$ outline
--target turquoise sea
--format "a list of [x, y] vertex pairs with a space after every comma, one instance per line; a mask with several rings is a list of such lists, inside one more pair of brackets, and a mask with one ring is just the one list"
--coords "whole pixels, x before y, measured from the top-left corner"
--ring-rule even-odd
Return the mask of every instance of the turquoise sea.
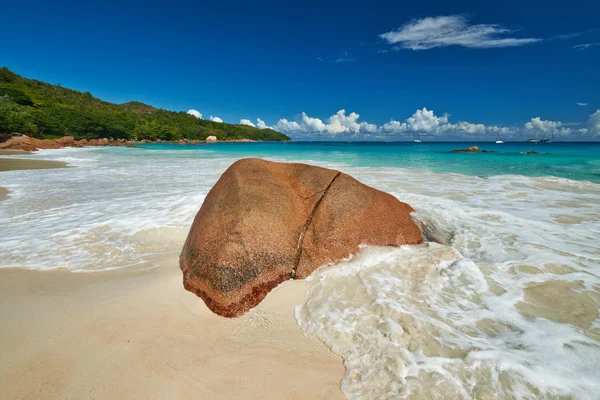
[[[375, 167], [393, 167], [426, 169], [437, 172], [448, 172], [485, 177], [495, 175], [551, 176], [596, 182], [600, 182], [600, 142], [560, 143], [531, 143], [517, 142], [501, 144], [486, 142], [425, 142], [419, 143], [405, 142], [289, 142], [287, 143], [222, 143], [202, 145], [145, 144], [141, 147], [151, 150], [198, 150], [198, 156], [209, 157], [213, 156], [218, 157], [225, 155], [233, 157], [276, 157], [289, 160], [299, 159], [342, 163], [354, 166]], [[492, 151], [485, 153], [452, 153], [452, 149], [463, 149], [471, 146], [477, 146], [482, 150]], [[529, 151], [534, 151], [540, 153], [531, 155], [522, 154]], [[196, 156], [193, 152], [190, 157]]]
[[[210, 189], [229, 166], [241, 157], [260, 157], [278, 161], [303, 162], [338, 169], [413, 206], [415, 218], [426, 222], [439, 242], [395, 248], [364, 247], [356, 256], [320, 268], [308, 278], [305, 299], [294, 312], [302, 333], [324, 343], [344, 360], [345, 371], [340, 388], [349, 399], [598, 399], [600, 362], [600, 143], [436, 143], [292, 142], [288, 143], [220, 143], [207, 145], [146, 144], [131, 148], [118, 147], [42, 150], [28, 158], [65, 161], [74, 168], [0, 172], [0, 186], [8, 188], [10, 197], [0, 203], [0, 266], [37, 269], [66, 268], [74, 273], [120, 268], [148, 268], [163, 259], [177, 260], [194, 217]], [[450, 150], [476, 145], [493, 153], [454, 153]], [[168, 268], [179, 268], [175, 260]]]

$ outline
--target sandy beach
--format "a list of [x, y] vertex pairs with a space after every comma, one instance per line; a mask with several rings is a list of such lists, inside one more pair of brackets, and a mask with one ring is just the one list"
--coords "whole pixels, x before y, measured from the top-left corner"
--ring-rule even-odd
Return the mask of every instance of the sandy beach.
[[0, 158], [0, 172], [6, 171], [17, 170], [47, 169], [60, 168], [67, 168], [67, 163], [59, 161], [43, 160], [26, 159], [16, 158]]
[[209, 398], [232, 399], [330, 399], [343, 398], [339, 390], [339, 383], [344, 371], [342, 361], [319, 342], [304, 337], [294, 318], [294, 306], [302, 302], [305, 286], [303, 281], [289, 281], [275, 289], [262, 304], [241, 318], [228, 319], [212, 314], [200, 299], [182, 288], [176, 257], [172, 256], [153, 265], [142, 268], [86, 273], [74, 273], [63, 270], [35, 271], [14, 268], [0, 270], [0, 312], [3, 323], [0, 329], [0, 351], [3, 361], [0, 370], [1, 397], [5, 399], [54, 399], [75, 398], [120, 399]]
[[28, 151], [20, 150], [2, 149], [0, 149], [0, 155], [21, 155], [32, 154], [32, 152]]
[[[341, 358], [332, 353], [320, 342], [304, 337], [294, 317], [294, 307], [302, 302], [305, 290], [304, 281], [289, 281], [275, 289], [261, 305], [240, 318], [228, 319], [213, 314], [198, 297], [184, 290], [177, 255], [173, 254], [137, 267], [95, 272], [70, 272], [64, 269], [42, 271], [19, 268], [0, 269], [0, 350], [3, 362], [0, 366], [0, 399], [62, 399], [67, 398], [132, 399], [187, 399], [208, 398], [231, 399], [344, 399], [338, 387], [344, 370]], [[65, 162], [21, 159], [0, 159], [0, 170], [61, 168], [67, 166]], [[0, 186], [0, 201], [9, 198], [9, 190]]]
[[[346, 165], [343, 171], [412, 205], [420, 219], [433, 226], [432, 235], [448, 245], [369, 249], [360, 255], [311, 274], [306, 281], [287, 281], [270, 293], [259, 306], [238, 319], [225, 319], [210, 312], [202, 300], [183, 288], [178, 258], [198, 209], [225, 169], [241, 157], [284, 157], [303, 162], [315, 152], [324, 151], [319, 144], [291, 144], [226, 145], [221, 147], [147, 144], [141, 149], [110, 147], [93, 151], [73, 149], [11, 157], [36, 161], [62, 161], [72, 168], [0, 172], [0, 187], [7, 188], [9, 198], [0, 203], [0, 355], [0, 399], [184, 399], [188, 398], [245, 399], [333, 399], [346, 397], [356, 399], [411, 398], [563, 398], [594, 399], [599, 391], [598, 248], [600, 185], [585, 179], [597, 157], [597, 145], [553, 145], [554, 151], [583, 158], [580, 180], [519, 175], [493, 175], [486, 178], [457, 173], [444, 173], [391, 166]], [[420, 149], [387, 143], [383, 145], [331, 145], [320, 164], [335, 169], [343, 159], [378, 158], [411, 159]], [[455, 143], [430, 145], [429, 155], [442, 158], [445, 166]], [[523, 145], [505, 145], [504, 158], [516, 157]], [[555, 164], [540, 157], [548, 168]]]

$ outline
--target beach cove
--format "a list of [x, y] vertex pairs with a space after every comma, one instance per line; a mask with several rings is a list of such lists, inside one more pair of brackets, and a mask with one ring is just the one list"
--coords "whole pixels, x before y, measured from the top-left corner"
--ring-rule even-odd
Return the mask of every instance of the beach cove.
[[[592, 398], [599, 388], [595, 376], [598, 366], [600, 278], [597, 236], [600, 231], [600, 191], [596, 145], [557, 144], [534, 147], [538, 155], [525, 155], [532, 145], [519, 143], [500, 148], [488, 143], [478, 147], [497, 151], [484, 154], [451, 154], [465, 144], [415, 144], [236, 143], [205, 146], [150, 144], [137, 148], [97, 148], [45, 150], [18, 158], [65, 163], [72, 168], [0, 171], [0, 186], [7, 188], [9, 198], [0, 202], [0, 219], [4, 227], [0, 247], [1, 302], [4, 325], [0, 330], [6, 362], [0, 374], [0, 381], [9, 398], [111, 397], [116, 398], [193, 398], [200, 392], [222, 398], [398, 398], [434, 398], [451, 393], [457, 398], [486, 398], [519, 396]], [[413, 206], [421, 219], [436, 227], [436, 235], [446, 244], [364, 249], [358, 256], [314, 272], [307, 281], [288, 281], [275, 288], [258, 307], [238, 319], [224, 319], [211, 313], [200, 299], [183, 289], [177, 259], [191, 223], [209, 189], [232, 162], [243, 157], [259, 157], [280, 161], [298, 161], [338, 169]]]

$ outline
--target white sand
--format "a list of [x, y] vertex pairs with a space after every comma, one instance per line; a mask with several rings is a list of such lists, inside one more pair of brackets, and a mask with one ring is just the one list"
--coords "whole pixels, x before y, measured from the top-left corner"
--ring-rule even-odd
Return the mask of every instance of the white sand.
[[294, 306], [303, 300], [305, 284], [301, 281], [289, 281], [279, 286], [256, 308], [238, 319], [228, 319], [213, 315], [199, 298], [183, 289], [176, 257], [158, 261], [156, 268], [85, 273], [73, 273], [62, 270], [36, 271], [21, 269], [0, 269], [0, 355], [0, 399], [313, 399], [343, 398], [338, 385], [344, 371], [342, 361], [320, 343], [304, 337], [293, 316]]

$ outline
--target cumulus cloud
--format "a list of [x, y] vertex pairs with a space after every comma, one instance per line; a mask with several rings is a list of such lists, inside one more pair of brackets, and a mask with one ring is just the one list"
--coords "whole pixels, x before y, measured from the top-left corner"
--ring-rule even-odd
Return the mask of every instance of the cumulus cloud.
[[436, 116], [433, 110], [427, 110], [427, 107], [416, 111], [411, 117], [407, 118], [405, 122], [401, 122], [393, 120], [383, 125], [379, 130], [384, 133], [418, 133], [435, 135], [447, 132], [452, 133], [462, 133], [471, 135], [475, 134], [496, 133], [508, 133], [510, 129], [496, 126], [489, 126], [462, 121], [455, 124], [450, 123], [448, 113], [441, 116]]
[[588, 122], [589, 128], [592, 133], [598, 135], [600, 135], [600, 109], [599, 109], [589, 117]]
[[378, 35], [390, 44], [396, 45], [397, 47], [415, 50], [424, 50], [455, 45], [471, 48], [489, 48], [512, 47], [535, 43], [541, 40], [537, 38], [517, 38], [508, 36], [513, 30], [494, 24], [483, 24], [469, 25], [467, 18], [461, 15], [430, 17], [412, 20], [395, 30]]
[[539, 117], [535, 117], [525, 124], [525, 130], [542, 132], [547, 134], [558, 135], [585, 134], [589, 132], [587, 128], [574, 129], [566, 127], [563, 127], [563, 123], [559, 121], [543, 120]]
[[286, 133], [307, 133], [328, 134], [333, 135], [343, 133], [351, 133], [356, 134], [361, 133], [375, 133], [378, 129], [377, 125], [364, 122], [358, 122], [360, 115], [354, 112], [347, 115], [345, 109], [341, 109], [335, 114], [328, 118], [327, 122], [323, 122], [321, 119], [308, 116], [304, 111], [298, 121], [289, 121], [286, 119], [280, 119], [274, 128]]
[[199, 119], [202, 119], [202, 115], [199, 111], [192, 109], [191, 109], [187, 111], [187, 114], [191, 115]]
[[359, 122], [359, 114], [353, 112], [349, 114], [343, 109], [330, 117], [325, 122], [318, 118], [311, 117], [303, 112], [296, 122], [285, 119], [280, 119], [273, 129], [290, 134], [318, 134], [334, 136], [338, 134], [361, 134], [367, 137], [371, 135], [387, 135], [416, 133], [434, 135], [445, 133], [452, 133], [472, 135], [476, 134], [497, 133], [505, 134], [510, 132], [509, 128], [494, 126], [489, 126], [462, 121], [455, 124], [449, 122], [449, 114], [444, 114], [440, 116], [435, 115], [434, 111], [424, 108], [418, 110], [411, 116], [404, 121], [392, 120], [381, 126], [363, 121]]
[[[541, 132], [548, 135], [569, 135], [576, 134], [583, 135], [589, 132], [593, 132], [600, 135], [600, 109], [590, 116], [588, 128], [575, 128], [565, 127], [565, 125], [581, 125], [576, 123], [570, 124], [565, 124], [559, 121], [543, 120], [539, 117], [532, 118], [520, 128], [484, 124], [465, 121], [451, 122], [449, 114], [436, 115], [434, 111], [426, 108], [418, 109], [409, 117], [402, 121], [392, 120], [380, 126], [359, 120], [360, 115], [354, 112], [348, 113], [343, 108], [324, 121], [318, 118], [312, 117], [303, 112], [296, 120], [280, 119], [271, 129], [293, 135], [320, 135], [334, 137], [341, 134], [350, 135], [360, 135], [366, 138], [371, 137], [389, 137], [397, 135], [410, 135], [414, 134], [435, 136], [448, 135], [453, 136], [470, 137], [475, 135], [484, 136], [500, 135], [504, 138], [520, 134], [526, 131]], [[261, 128], [267, 126], [259, 117], [257, 126]]]
[[258, 118], [257, 117], [257, 122], [256, 126], [260, 129], [263, 129], [270, 128], [270, 127], [266, 125], [266, 124], [262, 119]]
[[287, 133], [291, 133], [302, 132], [302, 127], [301, 129], [300, 124], [295, 121], [288, 121], [287, 119], [283, 118], [278, 121], [275, 127], [276, 130], [282, 132]]
[[209, 118], [209, 120], [214, 122], [223, 123], [223, 120], [220, 118], [216, 116], [212, 116], [212, 114]]
[[250, 121], [251, 120], [245, 119], [241, 119], [240, 122], [241, 125], [245, 125], [253, 127], [256, 127], [255, 124]]
[[559, 121], [541, 120], [541, 117], [535, 117], [525, 124], [526, 129], [536, 129], [545, 132], [552, 132], [557, 131], [561, 127], [562, 123]]

